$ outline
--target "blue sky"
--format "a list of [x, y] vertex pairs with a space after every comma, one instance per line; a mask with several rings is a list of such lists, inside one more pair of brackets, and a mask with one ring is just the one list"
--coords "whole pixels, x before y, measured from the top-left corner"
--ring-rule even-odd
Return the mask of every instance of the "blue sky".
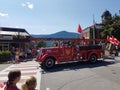
[[78, 24], [80, 24], [82, 28], [83, 29], [93, 24], [93, 16], [94, 14], [95, 21], [98, 23], [102, 22], [101, 21], [101, 17], [102, 13], [106, 10], [109, 10], [113, 16], [116, 12], [118, 15], [118, 13], [120, 9], [120, 0], [0, 0], [0, 27], [9, 27], [24, 28], [31, 34], [50, 34], [65, 30], [65, 31], [72, 32], [77, 32]]

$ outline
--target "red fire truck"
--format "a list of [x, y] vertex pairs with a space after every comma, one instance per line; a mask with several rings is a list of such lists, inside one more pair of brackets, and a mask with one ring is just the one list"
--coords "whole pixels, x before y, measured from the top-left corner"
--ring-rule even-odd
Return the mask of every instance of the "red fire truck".
[[[55, 64], [59, 64], [64, 62], [65, 63], [69, 62], [82, 61], [88, 61], [92, 63], [96, 63], [101, 57], [102, 59], [104, 55], [104, 51], [102, 45], [98, 43], [105, 42], [99, 39], [100, 40], [93, 39], [95, 40], [91, 39], [87, 40], [87, 39], [83, 41], [84, 40], [78, 39], [65, 39], [63, 40], [67, 40], [67, 42], [63, 42], [63, 44], [59, 44], [59, 45], [55, 47], [51, 47], [41, 48], [40, 51], [35, 60], [40, 63], [42, 68], [51, 68], [55, 66]], [[58, 39], [59, 42], [62, 40]]]

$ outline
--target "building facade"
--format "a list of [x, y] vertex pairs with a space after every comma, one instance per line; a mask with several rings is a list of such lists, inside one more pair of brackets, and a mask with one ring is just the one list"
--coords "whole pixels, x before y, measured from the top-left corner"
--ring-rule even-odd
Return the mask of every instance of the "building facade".
[[13, 47], [18, 48], [23, 48], [23, 49], [27, 48], [27, 44], [30, 42], [29, 38], [31, 37], [29, 33], [24, 29], [18, 28], [12, 28], [4, 27], [0, 27], [0, 51], [5, 50], [9, 50]]
[[101, 34], [100, 34], [102, 30], [102, 24], [96, 24], [91, 26], [90, 26], [84, 29], [83, 32], [83, 36], [87, 39], [101, 39]]

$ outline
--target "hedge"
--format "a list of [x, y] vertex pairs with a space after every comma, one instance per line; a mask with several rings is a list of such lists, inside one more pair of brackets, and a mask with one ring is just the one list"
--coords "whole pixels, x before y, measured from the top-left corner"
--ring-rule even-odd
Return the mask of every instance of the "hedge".
[[10, 60], [11, 58], [11, 52], [9, 51], [0, 51], [0, 62], [5, 62]]

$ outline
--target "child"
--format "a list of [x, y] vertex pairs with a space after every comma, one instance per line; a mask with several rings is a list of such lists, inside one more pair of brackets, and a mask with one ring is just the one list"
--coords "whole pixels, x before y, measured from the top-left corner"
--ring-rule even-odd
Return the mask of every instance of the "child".
[[19, 81], [21, 77], [21, 71], [19, 70], [11, 70], [8, 75], [8, 80], [4, 89], [5, 90], [19, 90], [16, 85]]
[[25, 83], [22, 85], [21, 90], [35, 90], [37, 84], [36, 79], [34, 76], [31, 76], [27, 79], [26, 79]]

